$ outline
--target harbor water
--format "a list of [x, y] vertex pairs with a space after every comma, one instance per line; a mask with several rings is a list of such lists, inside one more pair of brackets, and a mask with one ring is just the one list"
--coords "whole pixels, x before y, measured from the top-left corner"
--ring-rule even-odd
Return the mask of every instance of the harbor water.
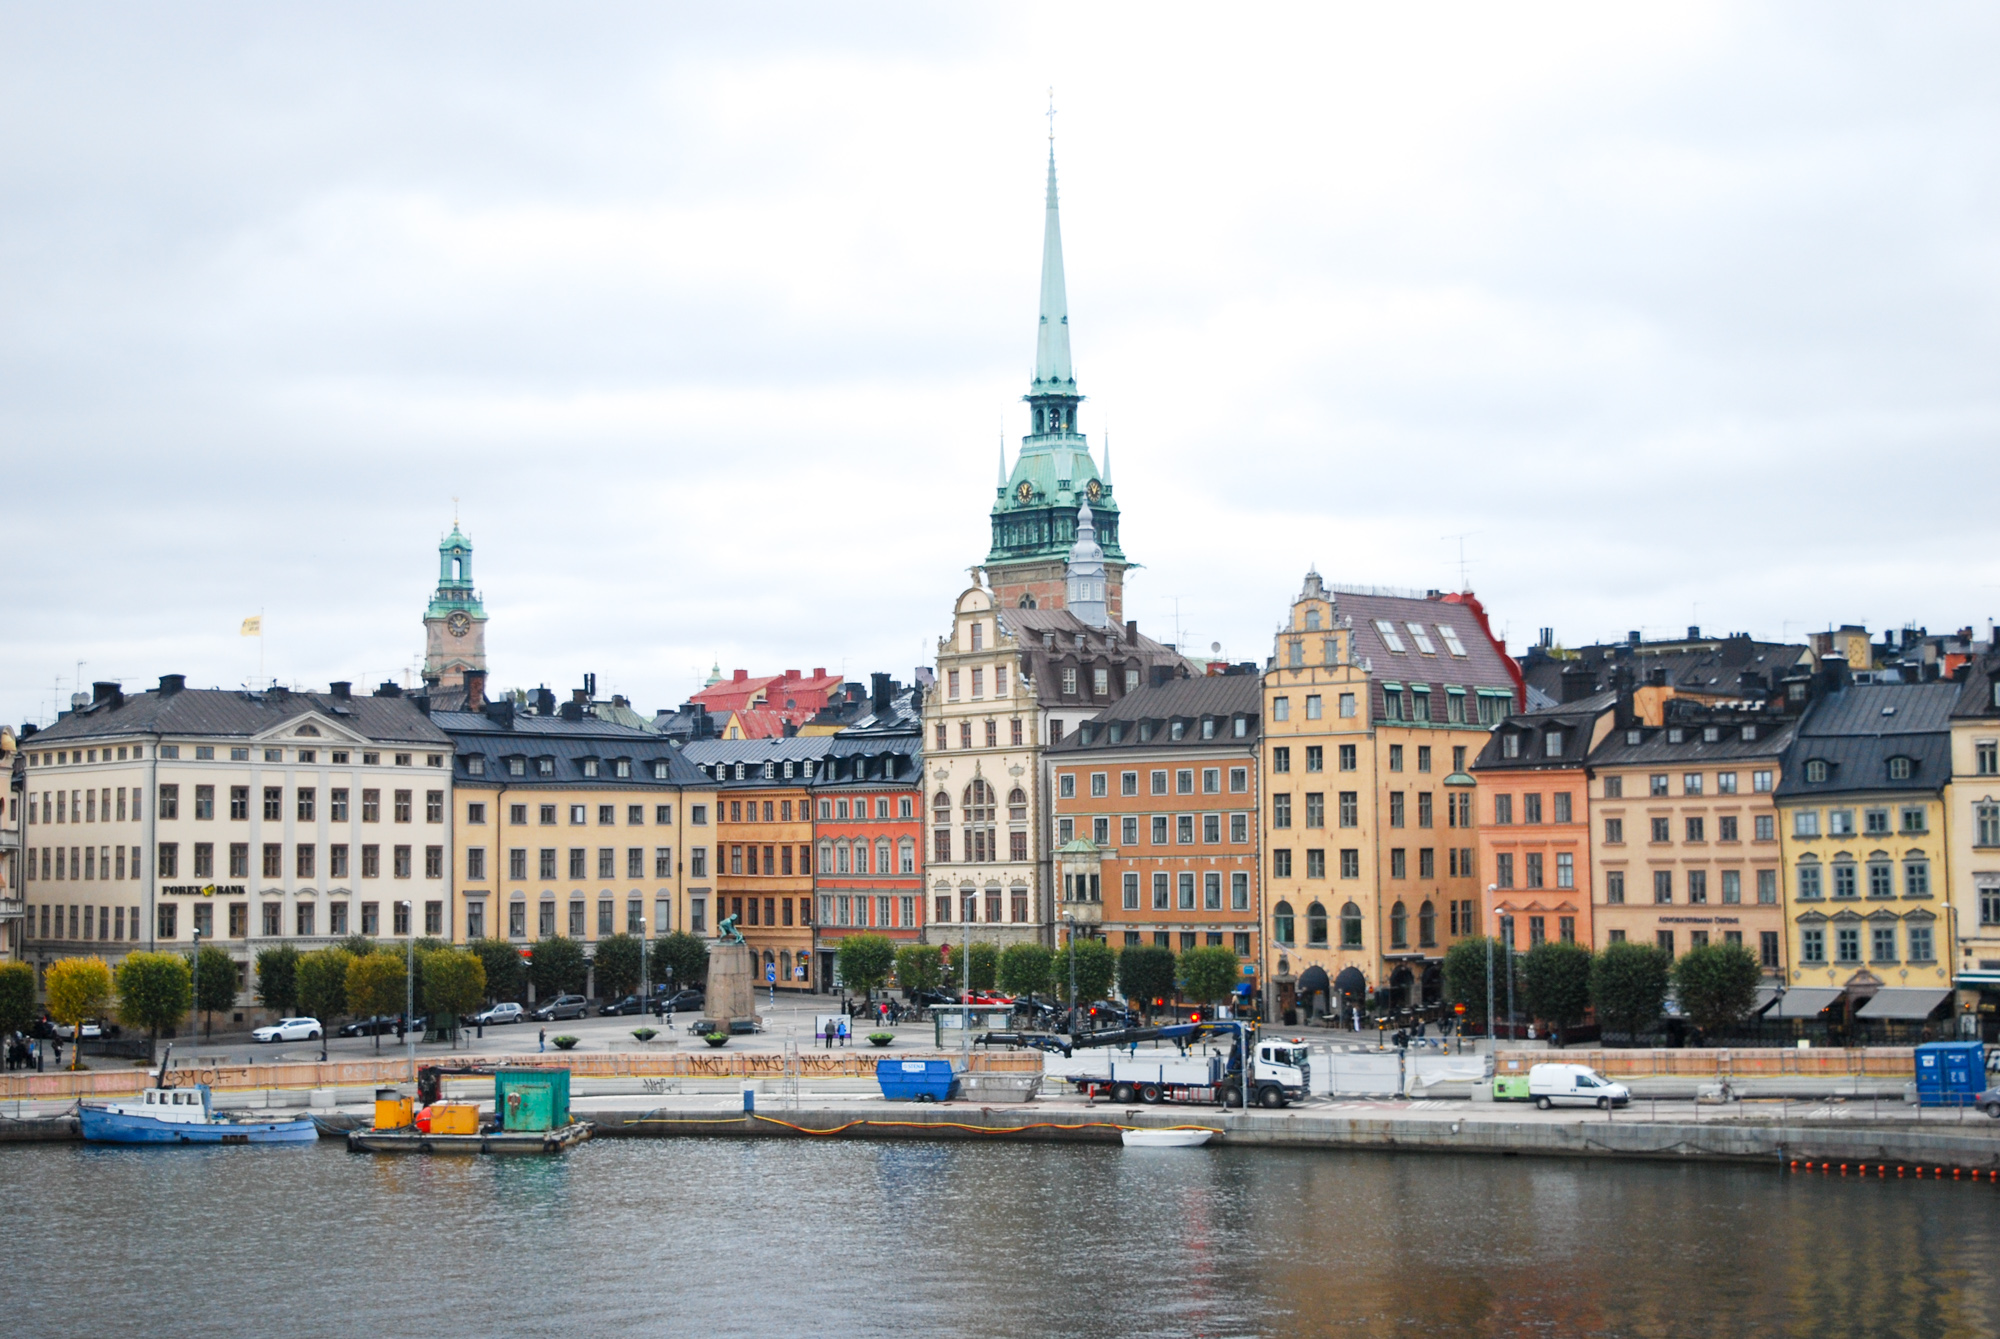
[[146, 1335], [427, 1336], [820, 1335], [1992, 1336], [2000, 1333], [2000, 1190], [1984, 1185], [1788, 1175], [1774, 1168], [1230, 1149], [1146, 1150], [1094, 1145], [666, 1139], [592, 1142], [560, 1158], [363, 1157], [334, 1144], [260, 1148], [0, 1147], [11, 1251], [0, 1276], [0, 1321], [11, 1336]]

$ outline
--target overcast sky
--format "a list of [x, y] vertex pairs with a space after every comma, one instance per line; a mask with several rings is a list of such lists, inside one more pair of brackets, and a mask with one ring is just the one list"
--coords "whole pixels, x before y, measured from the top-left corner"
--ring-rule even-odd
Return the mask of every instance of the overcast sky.
[[587, 670], [646, 710], [681, 702], [711, 666], [911, 674], [986, 548], [998, 442], [1024, 433], [1052, 84], [1076, 367], [1094, 449], [1109, 431], [1131, 577], [1127, 610], [1152, 635], [1259, 661], [1309, 562], [1333, 580], [1456, 588], [1460, 563], [1517, 652], [1546, 624], [1566, 642], [1703, 627], [1793, 638], [1834, 621], [1981, 628], [2000, 607], [1994, 537], [2000, 378], [2000, 14], [1988, 6], [1051, 6], [527, 6], [0, 6], [0, 431], [10, 501], [0, 714], [45, 722], [78, 677], [238, 686], [259, 673], [241, 618], [265, 614], [264, 675], [303, 686], [400, 679], [422, 656], [421, 617], [455, 499], [475, 550], [495, 684], [573, 686]]

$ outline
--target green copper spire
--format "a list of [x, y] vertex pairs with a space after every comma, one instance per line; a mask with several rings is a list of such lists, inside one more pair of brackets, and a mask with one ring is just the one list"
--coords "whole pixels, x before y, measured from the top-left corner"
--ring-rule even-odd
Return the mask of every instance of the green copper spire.
[[1046, 191], [1044, 241], [1035, 373], [1030, 395], [1075, 395], [1067, 312], [1066, 287], [1062, 253], [1055, 157], [1051, 140]]

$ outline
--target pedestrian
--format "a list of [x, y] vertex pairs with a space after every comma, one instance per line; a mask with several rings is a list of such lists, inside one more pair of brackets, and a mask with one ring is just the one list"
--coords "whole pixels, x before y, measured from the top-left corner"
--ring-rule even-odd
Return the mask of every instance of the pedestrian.
[[546, 1042], [547, 1034], [545, 1028], [540, 1030], [538, 1037], [538, 1052], [546, 1053]]
[[820, 1026], [824, 1049], [830, 1049], [833, 1045], [838, 1024], [836, 1020], [829, 1015], [821, 1018]]
[[61, 1038], [51, 1038], [51, 1045], [53, 1052], [53, 1058], [56, 1064], [60, 1066], [62, 1062], [62, 1045]]
[[839, 1033], [841, 1046], [845, 1047], [849, 1044], [850, 1026], [847, 1018], [843, 1017], [840, 1021], [839, 1026]]

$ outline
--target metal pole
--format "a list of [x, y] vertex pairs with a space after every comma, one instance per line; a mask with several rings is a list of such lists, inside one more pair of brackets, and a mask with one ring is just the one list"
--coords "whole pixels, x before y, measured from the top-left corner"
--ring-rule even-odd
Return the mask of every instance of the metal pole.
[[1507, 916], [1502, 918], [1506, 933], [1504, 940], [1508, 973], [1507, 985], [1509, 1037], [1510, 1043], [1513, 1039], [1515, 1027], [1515, 992], [1514, 979], [1515, 975], [1514, 962], [1515, 953], [1513, 927], [1515, 917]]
[[[1494, 1028], [1495, 1016], [1494, 959], [1495, 942], [1493, 937], [1489, 937], [1486, 958], [1487, 997], [1486, 1020], [1489, 1055], [1495, 1051], [1495, 1032]], [[1488, 894], [1497, 893], [1497, 885], [1489, 885]]]
[[[191, 1032], [198, 1041], [200, 1028], [200, 985], [199, 981], [201, 932], [198, 928], [193, 931], [194, 954], [193, 969], [193, 1016]], [[78, 1041], [82, 1040], [79, 1033]]]
[[1074, 954], [1074, 917], [1067, 914], [1064, 919], [1068, 935], [1068, 959], [1070, 983], [1069, 1003], [1070, 1007], [1069, 1032], [1073, 1036], [1076, 1005], [1076, 962]]
[[413, 902], [406, 900], [401, 904], [408, 914], [406, 922], [406, 1009], [404, 1017], [407, 1055], [410, 1067], [411, 1081], [415, 1082], [416, 1074], [415, 1058], [414, 995], [414, 911]]

